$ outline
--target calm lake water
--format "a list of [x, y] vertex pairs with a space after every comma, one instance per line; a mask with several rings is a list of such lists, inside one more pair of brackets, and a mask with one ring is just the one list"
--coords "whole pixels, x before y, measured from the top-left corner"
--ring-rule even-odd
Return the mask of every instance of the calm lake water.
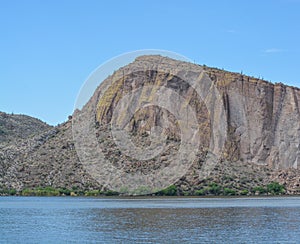
[[300, 197], [256, 198], [133, 198], [129, 199], [121, 198], [87, 198], [55, 197], [0, 197], [0, 243], [7, 243], [300, 243]]

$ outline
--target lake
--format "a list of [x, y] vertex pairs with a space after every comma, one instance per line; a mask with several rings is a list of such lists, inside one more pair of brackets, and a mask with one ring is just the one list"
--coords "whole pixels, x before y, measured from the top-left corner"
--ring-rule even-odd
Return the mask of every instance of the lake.
[[59, 197], [0, 197], [0, 243], [7, 243], [272, 243], [299, 243], [300, 237], [300, 197], [214, 198], [132, 198], [101, 198]]

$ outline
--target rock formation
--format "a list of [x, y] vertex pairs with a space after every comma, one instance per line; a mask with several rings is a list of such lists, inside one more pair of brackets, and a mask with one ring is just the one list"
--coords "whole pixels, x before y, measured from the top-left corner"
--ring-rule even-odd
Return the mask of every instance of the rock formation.
[[[121, 68], [102, 82], [86, 105], [65, 123], [54, 128], [41, 124], [35, 125], [23, 123], [14, 125], [9, 115], [0, 113], [0, 185], [20, 189], [38, 186], [71, 187], [75, 186], [84, 189], [93, 189], [102, 187], [91, 170], [81, 163], [75, 150], [76, 142], [73, 141], [71, 123], [81, 114], [90, 120], [97, 145], [101, 147], [105, 157], [113, 166], [129, 174], [134, 173], [150, 174], [156, 170], [170, 165], [182, 142], [182, 131], [175, 115], [166, 108], [150, 105], [137, 110], [128, 121], [126, 115], [132, 113], [130, 109], [144, 105], [149, 99], [156, 100], [155, 94], [163, 87], [175, 91], [184, 101], [178, 109], [189, 106], [195, 113], [196, 123], [190, 125], [198, 128], [197, 136], [201, 138], [196, 156], [184, 175], [174, 182], [181, 193], [190, 192], [201, 189], [213, 181], [225, 187], [230, 187], [239, 191], [252, 188], [258, 185], [265, 185], [273, 181], [278, 181], [286, 187], [288, 194], [300, 193], [300, 108], [300, 89], [280, 84], [275, 84], [259, 79], [241, 74], [175, 60], [159, 56], [140, 56], [133, 63]], [[166, 142], [164, 151], [152, 158], [147, 159], [145, 164], [141, 164], [141, 158], [135, 158], [121, 151], [118, 142], [112, 138], [111, 129], [112, 122], [126, 130], [130, 135], [132, 144], [144, 148], [151, 146], [151, 128], [159, 126]], [[114, 111], [123, 97], [137, 90], [141, 92], [120, 108], [123, 112], [114, 117]], [[192, 85], [181, 77], [195, 77], [198, 83]], [[173, 95], [165, 90], [167, 99], [176, 103]], [[217, 158], [213, 164], [208, 163], [210, 154]], [[197, 78], [197, 72], [203, 70], [206, 77]], [[172, 73], [168, 72], [168, 67], [177, 67]], [[120, 180], [120, 187], [123, 181], [115, 177], [115, 181]], [[208, 78], [212, 84], [207, 86]], [[199, 94], [198, 88], [205, 92]], [[224, 141], [219, 138], [222, 133]], [[146, 153], [140, 157], [148, 157]], [[206, 170], [210, 174], [204, 174]]]

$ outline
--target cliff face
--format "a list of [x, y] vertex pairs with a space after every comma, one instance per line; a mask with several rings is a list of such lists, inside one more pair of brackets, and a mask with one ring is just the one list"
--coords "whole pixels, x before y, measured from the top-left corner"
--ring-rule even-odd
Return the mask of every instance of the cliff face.
[[[239, 74], [211, 68], [203, 67], [223, 99], [223, 106], [226, 112], [227, 136], [225, 158], [235, 161], [241, 161], [261, 165], [267, 165], [276, 169], [297, 168], [300, 163], [300, 89], [279, 84], [274, 84], [258, 79]], [[141, 87], [152, 86], [150, 91], [144, 88], [143, 94], [153, 94], [161, 86], [169, 87], [177, 91], [195, 109], [201, 130], [201, 135], [203, 146], [208, 146], [211, 127], [211, 123], [207, 103], [203, 103], [192, 87], [185, 81], [180, 79], [173, 74], [159, 73], [155, 71], [163, 62], [175, 66], [185, 65], [183, 69], [189, 72], [197, 71], [199, 65], [189, 64], [160, 57], [139, 57], [136, 62], [116, 72], [109, 80], [121, 77], [121, 79], [116, 79], [103, 96], [97, 103], [96, 116], [97, 121], [103, 124], [110, 123], [115, 106], [123, 96]], [[152, 126], [163, 125], [163, 116], [170, 117], [170, 115], [164, 115], [163, 109], [149, 107], [135, 114], [128, 125], [129, 129], [140, 133], [149, 132]], [[168, 133], [179, 140], [178, 128], [174, 127], [175, 120], [171, 118], [170, 126]], [[126, 69], [139, 69], [139, 74], [135, 73], [122, 77]], [[143, 75], [141, 71], [146, 62], [152, 63], [152, 70], [145, 70]], [[99, 94], [108, 81], [104, 82], [95, 94]], [[139, 96], [139, 104], [143, 103], [143, 97]], [[130, 104], [122, 109], [128, 112]]]
[[207, 69], [208, 74], [222, 92], [224, 97], [225, 106], [228, 113], [228, 123], [232, 131], [231, 133], [237, 142], [236, 147], [239, 155], [238, 158], [251, 163], [260, 164], [266, 164], [276, 169], [295, 168], [299, 167], [300, 159], [300, 112], [299, 108], [300, 102], [300, 88], [290, 87], [280, 84], [272, 84], [264, 81], [233, 73], [224, 73], [223, 71], [212, 69]]
[[[281, 84], [273, 84], [256, 78], [212, 68], [204, 67], [204, 75], [200, 66], [157, 56], [141, 56], [132, 63], [118, 70], [100, 85], [89, 102], [82, 111], [88, 117], [93, 117], [91, 124], [97, 124], [95, 132], [99, 146], [104, 149], [104, 156], [108, 161], [113, 162], [116, 168], [132, 174], [148, 174], [156, 169], [167, 167], [174, 161], [175, 155], [182, 143], [182, 136], [185, 132], [181, 129], [176, 121], [176, 111], [183, 113], [188, 104], [195, 113], [197, 122], [187, 117], [191, 127], [195, 127], [199, 130], [195, 135], [199, 140], [198, 150], [195, 159], [188, 170], [180, 168], [186, 172], [177, 183], [185, 189], [191, 189], [203, 183], [207, 178], [223, 184], [223, 178], [235, 179], [234, 183], [226, 182], [239, 188], [241, 178], [254, 182], [267, 182], [277, 179], [294, 191], [299, 188], [298, 165], [300, 158], [300, 117], [299, 106], [300, 92], [298, 88], [285, 86]], [[139, 152], [135, 145], [145, 148], [150, 145], [151, 129], [156, 127], [164, 128], [160, 132], [167, 140], [165, 151], [157, 157], [148, 158], [147, 164], [142, 163], [148, 153], [147, 149]], [[135, 152], [127, 154], [122, 152], [126, 145], [117, 144], [118, 138], [113, 140], [111, 132], [112, 125], [126, 130], [131, 138], [124, 143], [131, 146], [126, 150]], [[172, 105], [158, 106], [162, 97]], [[92, 166], [88, 169], [98, 175], [96, 167]], [[169, 92], [168, 88], [174, 90], [178, 96]], [[119, 181], [121, 177], [116, 176], [113, 181]], [[92, 157], [87, 160], [95, 161]], [[172, 108], [175, 112], [172, 116]]]
[[[108, 169], [114, 168], [127, 175], [149, 175], [150, 178], [160, 170], [169, 169], [175, 163], [175, 170], [169, 174], [161, 175], [160, 179], [177, 185], [181, 192], [192, 192], [207, 186], [211, 181], [237, 190], [248, 189], [274, 181], [284, 184], [289, 194], [300, 192], [300, 172], [298, 168], [300, 163], [300, 89], [279, 84], [274, 84], [258, 79], [239, 74], [156, 56], [141, 56], [132, 63], [120, 69], [103, 81], [83, 109], [74, 113], [73, 119], [55, 128], [39, 125], [41, 129], [31, 136], [32, 127], [16, 126], [19, 128], [8, 132], [6, 124], [14, 124], [5, 122], [5, 136], [0, 134], [0, 186], [20, 188], [50, 185], [56, 187], [101, 188], [106, 183], [101, 181], [103, 168], [96, 167], [93, 163], [99, 155], [94, 149], [98, 147], [102, 149], [101, 154], [111, 165], [103, 165]], [[92, 137], [91, 141], [85, 142], [82, 137], [72, 138], [72, 122], [76, 129], [83, 130], [85, 134]], [[187, 151], [178, 157], [178, 152], [183, 144], [193, 144], [198, 150]], [[122, 176], [116, 173], [110, 180], [119, 187], [123, 185]], [[131, 140], [119, 140], [118, 135], [120, 127], [127, 132]], [[75, 125], [79, 120], [84, 120], [84, 128]], [[177, 181], [167, 180], [177, 172]], [[0, 129], [4, 127], [4, 122], [0, 118]], [[16, 136], [13, 131], [25, 131], [20, 133]], [[191, 163], [184, 165], [185, 161], [191, 159]], [[153, 150], [152, 146], [158, 146], [158, 151]], [[82, 162], [88, 159], [89, 165]], [[182, 126], [186, 121], [189, 126]], [[18, 140], [11, 140], [17, 136]]]

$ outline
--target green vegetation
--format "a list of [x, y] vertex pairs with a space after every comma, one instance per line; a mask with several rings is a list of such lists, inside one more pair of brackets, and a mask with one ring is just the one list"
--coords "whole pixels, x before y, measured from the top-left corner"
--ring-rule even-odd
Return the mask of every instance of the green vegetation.
[[253, 188], [252, 192], [257, 194], [267, 194], [276, 195], [283, 194], [285, 193], [285, 189], [283, 185], [282, 185], [277, 182], [270, 182], [266, 187], [258, 186]]
[[243, 190], [239, 193], [242, 195], [248, 195], [249, 193], [250, 192], [246, 189]]
[[93, 190], [85, 192], [85, 196], [99, 196], [101, 192], [100, 190]]
[[253, 188], [252, 192], [254, 193], [263, 194], [267, 192], [267, 191], [264, 187], [260, 186], [257, 186]]
[[115, 191], [109, 190], [108, 191], [102, 192], [101, 193], [106, 196], [115, 196], [119, 195], [119, 193]]
[[[209, 196], [213, 195], [218, 196], [231, 196], [240, 195], [244, 196], [249, 195], [279, 195], [285, 193], [285, 187], [277, 182], [272, 182], [264, 186], [260, 185], [253, 187], [250, 189], [240, 188], [242, 189], [233, 188], [229, 186], [224, 187], [216, 182], [211, 182], [206, 184], [204, 188], [190, 191], [183, 191], [175, 185], [171, 185], [164, 189], [158, 191], [153, 195], [160, 196]], [[149, 188], [145, 186], [141, 186], [134, 190], [133, 192], [128, 192], [128, 188], [124, 187], [120, 188], [119, 192], [117, 192], [112, 190], [102, 191], [99, 189], [95, 189], [83, 190], [76, 187], [72, 187], [72, 189], [62, 188], [55, 188], [50, 186], [33, 188], [26, 188], [21, 191], [18, 191], [14, 189], [10, 189], [0, 186], [0, 196], [11, 196], [15, 195], [26, 196], [94, 196], [92, 197], [101, 196], [112, 196], [127, 195], [130, 193], [130, 195], [148, 195], [152, 193]]]
[[212, 182], [214, 183], [210, 183], [208, 189], [207, 187], [207, 191], [211, 194], [215, 195], [219, 195], [220, 194], [222, 189], [221, 186], [216, 183]]
[[194, 191], [194, 195], [198, 196], [211, 195], [216, 195], [214, 196], [221, 195], [229, 196], [234, 195], [238, 195], [237, 191], [234, 189], [233, 189], [226, 187], [224, 188], [220, 185], [214, 182], [213, 182], [209, 184], [208, 187]]
[[[98, 189], [86, 190], [79, 189], [78, 187], [72, 187], [72, 189], [62, 188], [54, 188], [50, 186], [46, 186], [48, 187], [27, 188], [23, 189], [23, 190], [18, 192], [18, 191], [14, 189], [0, 188], [0, 196], [2, 195], [6, 196], [10, 195], [29, 196], [114, 196], [122, 194], [121, 192], [111, 191], [113, 190], [102, 191]], [[141, 195], [142, 194], [144, 190], [142, 188], [138, 190], [140, 191]]]
[[267, 189], [268, 193], [271, 193], [273, 195], [277, 195], [282, 194], [286, 191], [285, 190], [284, 186], [280, 184], [277, 182], [273, 182], [267, 185]]
[[48, 186], [49, 187], [40, 187], [33, 189], [27, 189], [29, 188], [24, 189], [21, 193], [22, 196], [57, 196], [61, 195], [59, 191], [59, 189], [56, 189], [52, 187]]
[[174, 185], [172, 185], [156, 193], [156, 195], [163, 196], [173, 196], [177, 195], [177, 187]]
[[235, 189], [228, 187], [224, 187], [214, 182], [210, 182], [208, 186], [201, 189], [195, 190], [192, 195], [198, 196], [213, 195], [231, 196], [236, 195], [243, 195], [241, 196], [250, 195], [258, 195], [263, 194], [274, 195], [285, 194], [285, 187], [277, 182], [274, 182], [270, 183], [266, 186], [257, 186], [251, 189]]
[[206, 189], [199, 189], [201, 190], [196, 190], [194, 193], [195, 196], [202, 196], [207, 194], [207, 193]]
[[12, 196], [17, 194], [17, 191], [14, 189], [2, 188], [4, 189], [0, 189], [0, 195], [8, 195]]
[[228, 188], [224, 188], [223, 193], [224, 191], [224, 195], [230, 196], [231, 195], [236, 195], [237, 194], [235, 190]]
[[72, 192], [68, 189], [64, 188], [59, 188], [59, 191], [61, 195], [64, 195], [69, 196], [71, 193]]

